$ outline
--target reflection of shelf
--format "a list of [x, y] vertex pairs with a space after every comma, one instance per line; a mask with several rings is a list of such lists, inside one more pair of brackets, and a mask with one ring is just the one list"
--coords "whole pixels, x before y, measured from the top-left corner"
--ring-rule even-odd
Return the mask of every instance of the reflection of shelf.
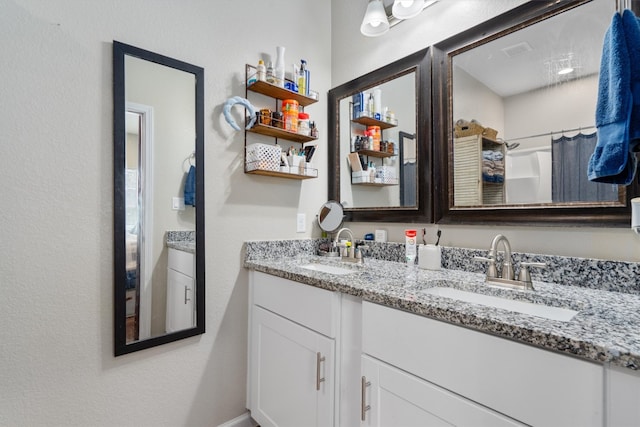
[[360, 150], [356, 152], [359, 154], [371, 157], [383, 158], [386, 158], [395, 156], [395, 154], [386, 152], [371, 150]]
[[252, 127], [246, 131], [264, 135], [272, 137], [280, 138], [296, 142], [308, 142], [317, 140], [317, 138], [289, 131], [279, 128], [261, 124], [257, 123]]
[[263, 94], [280, 100], [287, 99], [292, 99], [297, 100], [300, 106], [307, 106], [317, 102], [318, 100], [281, 87], [264, 81], [257, 81], [247, 87], [247, 89], [254, 92]]
[[378, 187], [391, 186], [395, 186], [399, 184], [397, 183], [352, 183], [352, 185], [367, 186]]
[[352, 122], [357, 123], [368, 126], [378, 126], [382, 129], [386, 129], [398, 126], [397, 125], [397, 120], [390, 122], [378, 120], [371, 117], [361, 115], [361, 116], [352, 120]]
[[268, 170], [257, 169], [253, 170], [248, 170], [244, 173], [251, 174], [262, 175], [267, 176], [278, 177], [290, 179], [295, 179], [300, 180], [316, 178], [318, 177], [318, 173], [317, 169], [308, 168], [304, 170], [308, 173], [304, 174], [292, 173], [276, 171]]

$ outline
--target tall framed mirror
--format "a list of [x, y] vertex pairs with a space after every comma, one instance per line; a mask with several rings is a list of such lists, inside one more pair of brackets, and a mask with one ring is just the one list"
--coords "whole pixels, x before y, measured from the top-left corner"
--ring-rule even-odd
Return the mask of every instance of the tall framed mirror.
[[337, 87], [329, 91], [329, 198], [340, 202], [344, 207], [346, 221], [377, 221], [384, 222], [415, 221], [430, 222], [432, 215], [430, 192], [431, 184], [431, 131], [430, 127], [431, 107], [430, 88], [431, 72], [430, 49], [424, 49]]
[[615, 10], [616, 2], [604, 0], [530, 2], [434, 46], [434, 126], [438, 157], [434, 191], [436, 221], [443, 223], [477, 223], [618, 226], [628, 226], [630, 215], [630, 198], [638, 193], [637, 182], [628, 187], [590, 182], [587, 177], [587, 164], [597, 141], [595, 120], [600, 62], [604, 36]]
[[113, 41], [114, 147], [114, 352], [117, 356], [204, 333], [205, 329], [204, 200], [204, 74], [203, 68], [119, 42]]

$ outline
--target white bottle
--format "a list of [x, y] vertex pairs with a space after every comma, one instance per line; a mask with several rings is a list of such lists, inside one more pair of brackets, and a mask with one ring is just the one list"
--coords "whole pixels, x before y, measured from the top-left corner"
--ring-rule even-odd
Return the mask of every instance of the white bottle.
[[277, 86], [284, 87], [285, 83], [285, 61], [284, 59], [285, 47], [279, 46], [276, 48], [277, 52], [275, 68], [275, 77]]
[[408, 265], [414, 265], [417, 252], [416, 247], [416, 238], [417, 232], [414, 228], [409, 230], [405, 230], [405, 241], [406, 261]]
[[381, 120], [382, 110], [382, 93], [380, 88], [376, 87], [373, 91], [373, 97], [374, 103], [373, 112], [376, 119]]
[[266, 81], [266, 68], [264, 63], [262, 59], [260, 59], [257, 66], [257, 79], [260, 81]]

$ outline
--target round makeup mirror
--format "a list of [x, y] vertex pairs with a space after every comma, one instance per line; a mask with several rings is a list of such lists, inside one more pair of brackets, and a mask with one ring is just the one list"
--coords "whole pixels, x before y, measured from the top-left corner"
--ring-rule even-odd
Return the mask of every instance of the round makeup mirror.
[[338, 230], [343, 225], [344, 213], [342, 205], [336, 201], [330, 200], [322, 205], [317, 216], [319, 226], [324, 231], [328, 233], [332, 233]]

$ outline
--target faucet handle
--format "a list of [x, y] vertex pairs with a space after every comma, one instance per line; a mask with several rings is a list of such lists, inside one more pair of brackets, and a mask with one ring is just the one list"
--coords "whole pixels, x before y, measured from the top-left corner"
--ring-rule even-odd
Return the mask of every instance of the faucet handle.
[[497, 271], [495, 263], [495, 259], [493, 257], [489, 257], [475, 256], [473, 259], [476, 261], [489, 263], [488, 264], [487, 274], [487, 278], [493, 278], [497, 277]]
[[521, 262], [520, 264], [521, 268], [519, 274], [518, 280], [524, 282], [531, 283], [531, 278], [529, 270], [529, 267], [540, 268], [546, 268], [548, 264], [540, 262]]

